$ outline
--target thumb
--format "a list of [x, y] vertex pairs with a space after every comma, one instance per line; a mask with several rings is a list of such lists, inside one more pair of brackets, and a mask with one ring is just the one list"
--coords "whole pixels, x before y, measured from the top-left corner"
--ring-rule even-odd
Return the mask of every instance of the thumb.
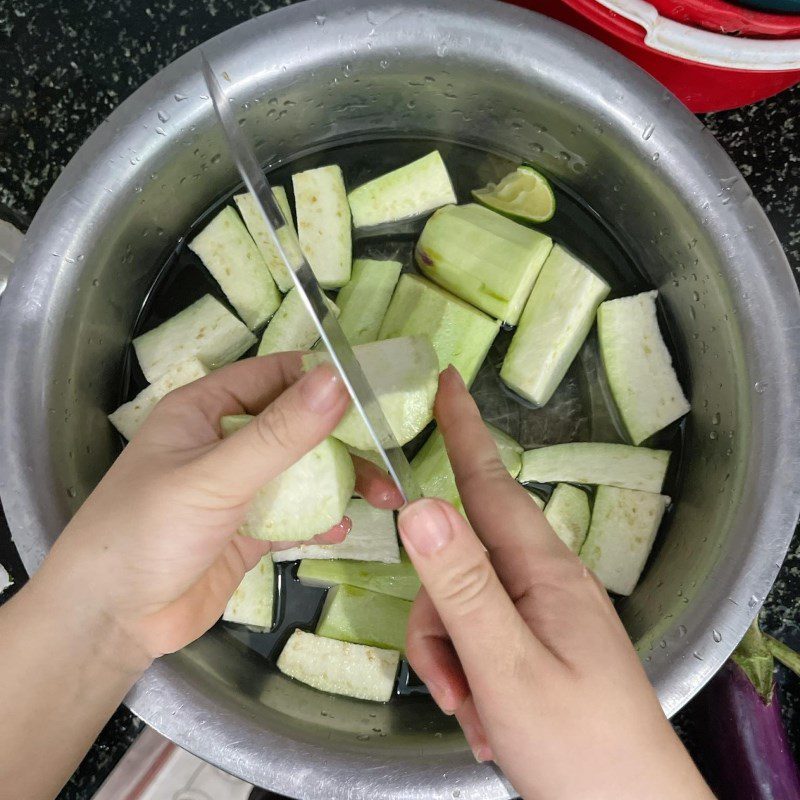
[[425, 588], [453, 643], [473, 692], [480, 691], [479, 686], [495, 686], [503, 654], [517, 654], [522, 646], [529, 655], [546, 657], [544, 646], [535, 641], [498, 577], [483, 546], [465, 519], [449, 503], [436, 499], [423, 499], [411, 504], [401, 511], [398, 522], [401, 538]]
[[323, 364], [305, 375], [281, 394], [245, 427], [220, 442], [198, 459], [196, 467], [205, 474], [214, 476], [217, 491], [232, 499], [240, 498], [242, 502], [250, 500], [255, 492], [270, 480], [284, 471], [328, 436], [345, 413], [349, 402], [349, 396], [340, 376], [330, 364]]

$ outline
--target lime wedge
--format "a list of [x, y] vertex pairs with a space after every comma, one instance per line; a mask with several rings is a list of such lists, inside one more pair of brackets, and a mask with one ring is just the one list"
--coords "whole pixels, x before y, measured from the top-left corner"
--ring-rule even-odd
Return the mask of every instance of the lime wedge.
[[486, 187], [472, 191], [473, 198], [490, 209], [520, 221], [539, 223], [547, 221], [553, 217], [556, 205], [555, 196], [548, 180], [542, 175], [530, 166], [522, 165], [513, 172], [507, 175], [497, 184], [490, 183]]

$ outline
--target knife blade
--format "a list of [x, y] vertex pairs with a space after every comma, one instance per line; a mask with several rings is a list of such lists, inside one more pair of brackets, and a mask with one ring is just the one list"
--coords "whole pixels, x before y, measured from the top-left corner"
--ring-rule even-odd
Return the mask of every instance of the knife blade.
[[287, 224], [266, 177], [253, 150], [235, 119], [228, 100], [205, 54], [201, 54], [202, 72], [218, 119], [222, 128], [232, 157], [247, 188], [255, 199], [275, 245], [293, 280], [294, 285], [351, 397], [353, 405], [361, 417], [389, 474], [393, 479], [406, 503], [421, 497], [420, 492], [409, 463], [394, 435], [379, 403], [338, 321], [326, 302], [324, 294], [307, 260], [303, 254], [292, 226]]

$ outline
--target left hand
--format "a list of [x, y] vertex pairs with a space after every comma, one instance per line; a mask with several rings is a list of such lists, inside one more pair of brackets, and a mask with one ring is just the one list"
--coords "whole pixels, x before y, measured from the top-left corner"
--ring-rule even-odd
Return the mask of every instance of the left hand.
[[[333, 430], [348, 406], [349, 396], [338, 374], [327, 364], [303, 376], [298, 352], [241, 361], [175, 391], [161, 401], [62, 534], [33, 582], [51, 580], [74, 602], [95, 605], [123, 631], [133, 646], [131, 655], [143, 664], [192, 642], [215, 623], [246, 571], [271, 549], [272, 544], [236, 534], [255, 491], [319, 443]], [[357, 491], [377, 507], [399, 507], [402, 499], [388, 476], [370, 463], [356, 458]], [[251, 424], [223, 441], [218, 421], [224, 414], [258, 414]], [[351, 523], [346, 519], [314, 540], [329, 543], [343, 540]]]

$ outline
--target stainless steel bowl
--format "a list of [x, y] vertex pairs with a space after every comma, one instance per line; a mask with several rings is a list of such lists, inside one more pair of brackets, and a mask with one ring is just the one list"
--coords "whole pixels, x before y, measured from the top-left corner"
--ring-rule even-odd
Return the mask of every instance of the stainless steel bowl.
[[[699, 122], [654, 80], [604, 46], [545, 18], [502, 4], [472, 0], [388, 0], [384, 2], [318, 0], [287, 8], [236, 27], [205, 46], [265, 164], [348, 137], [435, 136], [535, 161], [593, 204], [662, 293], [688, 364], [693, 412], [689, 420], [681, 503], [646, 578], [620, 610], [668, 715], [680, 708], [722, 664], [763, 601], [786, 550], [798, 511], [800, 305], [786, 261], [768, 221], [730, 160]], [[160, 73], [121, 105], [84, 145], [57, 181], [33, 223], [2, 305], [0, 375], [2, 501], [27, 567], [34, 571], [73, 510], [111, 463], [117, 447], [104, 413], [115, 404], [126, 340], [159, 262], [192, 220], [238, 178], [224, 151], [199, 75], [197, 53], [189, 53]], [[511, 791], [494, 768], [475, 763], [453, 724], [422, 699], [382, 707], [317, 693], [276, 674], [224, 632], [216, 629], [192, 646], [154, 665], [128, 698], [133, 711], [181, 746], [243, 778], [291, 796], [307, 798], [507, 798]]]

